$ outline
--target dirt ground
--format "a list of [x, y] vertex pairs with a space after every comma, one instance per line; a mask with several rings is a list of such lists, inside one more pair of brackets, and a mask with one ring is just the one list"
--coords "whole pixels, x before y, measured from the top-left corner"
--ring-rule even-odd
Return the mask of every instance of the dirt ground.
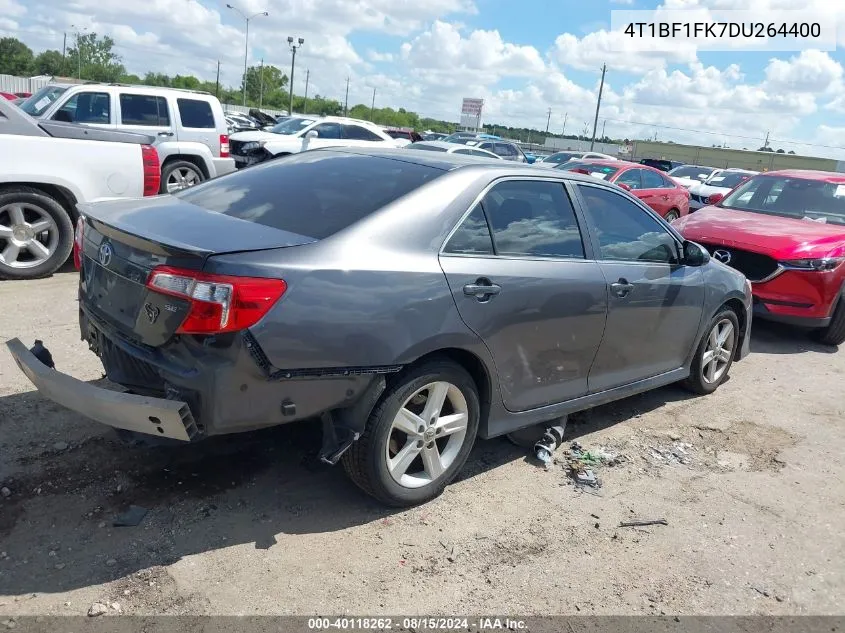
[[[842, 393], [845, 353], [818, 346], [800, 332], [757, 322], [749, 358], [733, 367], [731, 379], [713, 396], [696, 398], [673, 386], [579, 415], [569, 423], [567, 442], [620, 454], [620, 464], [597, 469], [602, 488], [584, 493], [571, 484], [561, 464], [545, 470], [504, 439], [478, 442], [459, 480], [436, 501], [408, 511], [385, 510], [354, 487], [341, 470], [315, 462], [320, 430], [311, 425], [299, 425], [177, 448], [139, 448], [121, 444], [110, 430], [40, 398], [4, 349], [0, 349], [0, 488], [0, 544], [0, 615], [83, 615], [97, 601], [108, 604], [111, 613], [148, 614], [727, 614], [842, 614], [845, 588], [845, 430]], [[85, 380], [101, 379], [101, 366], [78, 337], [75, 274], [67, 272], [32, 283], [0, 282], [0, 339], [45, 340], [59, 369]], [[132, 503], [150, 509], [138, 527], [112, 527], [113, 518]], [[666, 518], [666, 526], [621, 528], [620, 520]]]

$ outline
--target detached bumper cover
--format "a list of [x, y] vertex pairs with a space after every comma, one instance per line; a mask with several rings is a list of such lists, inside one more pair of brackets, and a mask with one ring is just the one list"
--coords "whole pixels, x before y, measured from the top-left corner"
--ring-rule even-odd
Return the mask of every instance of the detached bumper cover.
[[753, 303], [749, 303], [745, 308], [745, 321], [743, 331], [741, 335], [741, 343], [736, 360], [741, 360], [747, 357], [750, 353], [751, 331], [754, 313], [753, 307]]
[[17, 365], [43, 396], [58, 404], [103, 424], [116, 428], [189, 442], [199, 433], [187, 403], [114, 391], [97, 387], [50, 368], [35, 357], [19, 339], [15, 338], [5, 342]]

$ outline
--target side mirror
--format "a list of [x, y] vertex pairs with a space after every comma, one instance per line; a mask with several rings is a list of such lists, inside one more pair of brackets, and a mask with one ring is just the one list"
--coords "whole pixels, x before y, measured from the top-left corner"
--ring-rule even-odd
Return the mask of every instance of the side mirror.
[[305, 138], [309, 139], [313, 139], [319, 137], [319, 133], [315, 130], [311, 130], [305, 134]]
[[707, 202], [708, 204], [712, 205], [716, 204], [720, 201], [725, 197], [723, 193], [715, 193], [708, 197]]
[[619, 183], [618, 186], [623, 189], [630, 192], [632, 189], [630, 186], [624, 183]]
[[707, 264], [710, 260], [710, 254], [705, 248], [696, 243], [689, 241], [684, 241], [683, 246], [683, 264], [689, 266], [698, 267]]

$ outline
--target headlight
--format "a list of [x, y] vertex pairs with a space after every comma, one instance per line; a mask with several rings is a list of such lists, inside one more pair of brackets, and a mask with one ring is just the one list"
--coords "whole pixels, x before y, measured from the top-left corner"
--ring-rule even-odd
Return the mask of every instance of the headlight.
[[266, 141], [254, 141], [250, 142], [247, 142], [242, 145], [242, 151], [248, 151], [252, 150], [259, 149], [265, 145]]
[[802, 259], [783, 262], [784, 266], [788, 268], [821, 272], [833, 270], [843, 262], [843, 258], [818, 258], [816, 259]]

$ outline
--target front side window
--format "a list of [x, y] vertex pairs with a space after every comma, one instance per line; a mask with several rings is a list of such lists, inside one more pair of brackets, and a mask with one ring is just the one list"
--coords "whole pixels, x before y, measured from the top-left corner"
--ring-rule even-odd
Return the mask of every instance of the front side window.
[[631, 169], [624, 172], [616, 179], [615, 183], [619, 185], [625, 184], [633, 190], [639, 190], [643, 188], [642, 176], [643, 170], [637, 169]]
[[572, 205], [562, 183], [556, 182], [526, 180], [522, 181], [506, 181], [496, 185], [485, 195], [482, 204], [490, 223], [497, 255], [566, 258], [584, 258], [585, 254], [580, 232]]
[[318, 133], [318, 138], [325, 139], [341, 139], [341, 124], [330, 122], [315, 125], [312, 129]]
[[626, 197], [604, 188], [580, 185], [578, 186], [585, 203], [585, 212], [591, 231], [598, 239], [601, 259], [614, 261], [653, 262], [675, 264], [679, 262], [679, 247], [677, 241], [664, 228], [659, 221]]
[[213, 113], [209, 102], [195, 99], [178, 98], [177, 101], [182, 126], [186, 128], [209, 129], [215, 129], [215, 125]]
[[79, 92], [71, 97], [52, 117], [56, 121], [76, 123], [101, 124], [109, 124], [111, 120], [110, 97], [109, 93], [95, 92]]
[[[359, 125], [343, 125], [344, 138], [352, 140], [359, 140], [377, 142], [384, 140], [373, 132]], [[407, 134], [404, 136], [395, 136], [391, 135], [394, 138], [407, 138]]]

